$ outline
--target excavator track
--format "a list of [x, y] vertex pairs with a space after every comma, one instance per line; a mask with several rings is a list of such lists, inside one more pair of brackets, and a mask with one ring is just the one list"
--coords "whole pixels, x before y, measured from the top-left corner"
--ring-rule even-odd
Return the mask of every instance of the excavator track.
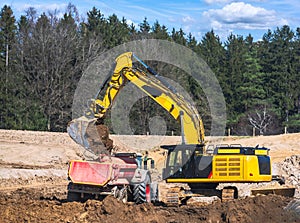
[[230, 187], [225, 187], [222, 189], [221, 198], [222, 202], [231, 200], [239, 198], [238, 197], [238, 191], [236, 187], [234, 187], [228, 186]]
[[198, 200], [195, 202], [201, 202], [205, 203], [213, 201], [212, 197], [218, 198], [223, 202], [239, 198], [238, 197], [238, 192], [237, 188], [232, 186], [227, 186], [229, 187], [225, 187], [221, 190], [213, 189], [203, 189], [193, 190], [193, 192], [189, 190], [185, 190], [184, 188], [180, 187], [176, 187], [168, 188], [166, 193], [164, 194], [162, 199], [164, 203], [168, 206], [178, 206], [186, 204], [189, 204], [190, 200], [188, 199], [192, 198]]
[[181, 205], [180, 194], [181, 190], [183, 189], [179, 187], [172, 187], [174, 188], [169, 188], [166, 195], [165, 200], [166, 205], [169, 206], [177, 206]]

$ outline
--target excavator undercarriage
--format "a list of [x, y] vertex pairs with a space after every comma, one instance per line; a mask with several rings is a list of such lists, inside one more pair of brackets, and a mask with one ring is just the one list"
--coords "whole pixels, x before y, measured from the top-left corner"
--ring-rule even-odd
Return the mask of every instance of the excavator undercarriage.
[[[176, 205], [186, 204], [190, 198], [201, 200], [207, 200], [208, 197], [220, 199], [226, 201], [238, 198], [238, 188], [232, 185], [220, 187], [219, 184], [250, 183], [255, 183], [270, 182], [274, 180], [282, 182], [279, 178], [271, 175], [271, 160], [269, 156], [269, 149], [262, 147], [244, 147], [240, 145], [220, 145], [215, 148], [212, 154], [205, 154], [204, 145], [175, 145], [161, 147], [168, 150], [168, 154], [166, 162], [166, 166], [163, 171], [163, 178], [168, 183], [187, 183], [189, 188], [180, 187], [180, 186], [169, 188], [163, 196], [166, 204], [171, 206]], [[293, 196], [295, 192], [295, 188], [280, 186], [270, 188], [270, 187], [251, 190], [252, 195], [273, 193], [288, 196]]]
[[172, 187], [166, 190], [165, 194], [162, 194], [162, 199], [164, 203], [168, 206], [176, 206], [185, 205], [189, 203], [191, 203], [189, 199], [194, 199], [194, 202], [201, 203], [208, 203], [212, 202], [216, 200], [226, 201], [236, 199], [238, 198], [238, 190], [237, 188], [232, 186], [227, 186], [229, 187], [225, 187], [222, 189], [216, 189], [202, 188], [196, 189], [190, 190], [192, 189], [186, 189], [183, 187]]

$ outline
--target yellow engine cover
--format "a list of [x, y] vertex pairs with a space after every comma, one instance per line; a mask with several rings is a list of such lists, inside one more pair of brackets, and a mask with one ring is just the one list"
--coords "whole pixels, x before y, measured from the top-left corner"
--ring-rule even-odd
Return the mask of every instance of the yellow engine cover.
[[[260, 174], [260, 170], [259, 165], [258, 156], [254, 155], [215, 155], [213, 159], [212, 172], [212, 177], [214, 181], [223, 182], [256, 182], [271, 181], [272, 179], [271, 170], [269, 174]], [[271, 169], [271, 164], [270, 167]]]

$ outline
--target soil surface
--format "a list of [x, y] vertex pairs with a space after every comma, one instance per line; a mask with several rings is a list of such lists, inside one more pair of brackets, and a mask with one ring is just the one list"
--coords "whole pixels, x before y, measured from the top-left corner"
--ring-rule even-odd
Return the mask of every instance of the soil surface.
[[[72, 159], [89, 159], [90, 154], [74, 143], [66, 133], [56, 133], [25, 131], [0, 130], [0, 222], [124, 222], [147, 222], [151, 223], [170, 222], [300, 222], [299, 188], [300, 182], [300, 134], [294, 134], [274, 136], [254, 137], [225, 137], [222, 143], [231, 144], [242, 144], [246, 146], [254, 146], [258, 144], [270, 148], [273, 161], [273, 169], [278, 173], [285, 174], [288, 184], [298, 187], [296, 197], [290, 198], [274, 195], [250, 197], [246, 192], [239, 199], [227, 202], [215, 201], [211, 204], [197, 203], [176, 207], [166, 207], [163, 203], [138, 205], [129, 203], [125, 204], [111, 197], [107, 197], [103, 200], [89, 200], [85, 202], [67, 202], [67, 175], [68, 161]], [[158, 181], [162, 178], [159, 174], [164, 163], [164, 152], [153, 144], [175, 144], [180, 142], [180, 137], [138, 136], [120, 136], [110, 135], [114, 142], [118, 147], [119, 151], [132, 151], [146, 153], [156, 161], [156, 168], [152, 171]], [[242, 191], [253, 187], [258, 187], [262, 185], [250, 184], [240, 185]]]
[[214, 222], [268, 222], [272, 223], [293, 222], [299, 222], [299, 218], [292, 211], [284, 210], [283, 207], [288, 205], [291, 199], [275, 195], [261, 196], [225, 202], [217, 202], [213, 204], [200, 206], [165, 207], [161, 205], [147, 204], [135, 205], [137, 204], [125, 204], [110, 196], [106, 197], [103, 201], [93, 200], [89, 200], [83, 203], [77, 202], [66, 202], [63, 195], [57, 186], [56, 188], [51, 188], [21, 189], [11, 192], [0, 192], [0, 215], [2, 219], [0, 222], [92, 222], [105, 222], [109, 223], [122, 222], [130, 222], [137, 223], [141, 222], [158, 223], [162, 223], [167, 222], [171, 223]]

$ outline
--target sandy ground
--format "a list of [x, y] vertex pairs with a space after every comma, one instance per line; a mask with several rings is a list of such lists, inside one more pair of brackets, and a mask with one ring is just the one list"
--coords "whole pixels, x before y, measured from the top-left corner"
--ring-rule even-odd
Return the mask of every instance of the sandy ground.
[[[109, 198], [103, 201], [88, 201], [84, 203], [72, 202], [66, 202], [66, 194], [68, 161], [72, 159], [83, 159], [87, 153], [82, 148], [72, 141], [66, 133], [55, 133], [27, 131], [0, 130], [0, 215], [4, 218], [0, 222], [93, 222], [97, 221], [112, 222], [130, 221], [135, 222], [158, 222], [260, 222], [259, 220], [252, 218], [250, 214], [255, 214], [262, 219], [266, 218], [265, 222], [299, 222], [300, 220], [294, 213], [283, 209], [292, 199], [273, 195], [256, 198], [248, 198], [231, 202], [227, 204], [219, 203], [211, 206], [207, 205], [200, 208], [186, 207], [171, 208], [149, 204], [145, 205], [133, 205], [117, 203]], [[226, 137], [221, 140], [207, 137], [210, 144], [241, 144], [247, 146], [256, 146], [257, 144], [270, 148], [270, 152], [273, 162], [273, 168], [276, 172], [288, 174], [291, 178], [290, 183], [299, 185], [300, 173], [299, 175], [300, 159], [290, 157], [294, 155], [300, 155], [300, 133], [274, 136], [242, 137]], [[158, 148], [160, 144], [176, 144], [180, 142], [180, 137], [140, 136], [123, 136], [111, 135], [119, 151], [132, 151], [144, 153], [149, 150], [149, 154], [156, 162], [156, 171], [160, 171], [164, 164], [164, 151]], [[122, 212], [117, 219], [115, 215], [121, 207]]]

